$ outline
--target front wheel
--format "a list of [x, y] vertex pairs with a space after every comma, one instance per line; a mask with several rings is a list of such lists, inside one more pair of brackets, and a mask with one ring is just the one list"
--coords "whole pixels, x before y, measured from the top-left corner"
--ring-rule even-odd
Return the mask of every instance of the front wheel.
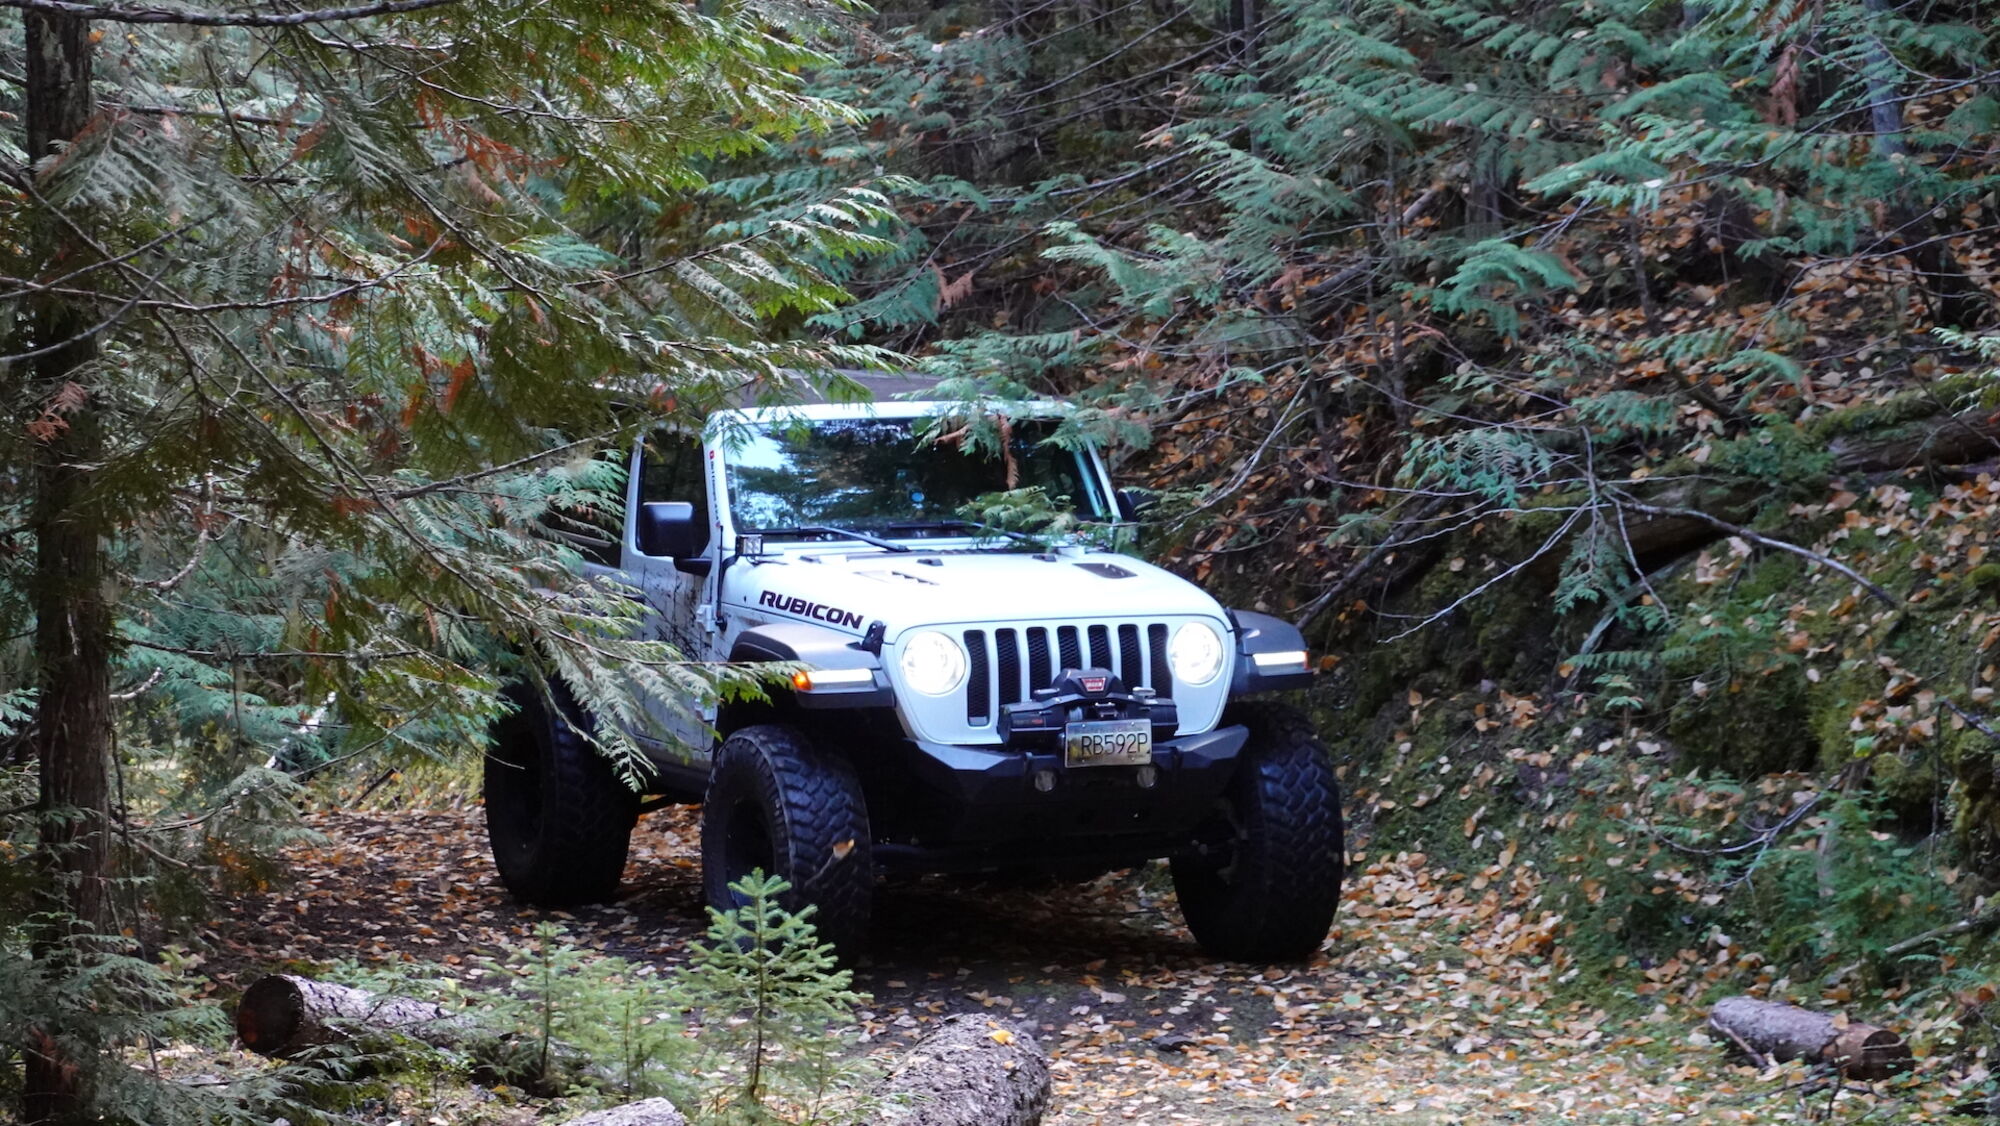
[[845, 758], [816, 747], [797, 729], [775, 723], [745, 727], [728, 736], [716, 755], [704, 804], [701, 837], [705, 893], [708, 905], [724, 912], [741, 905], [741, 896], [730, 887], [755, 870], [784, 879], [792, 887], [779, 898], [782, 906], [793, 912], [815, 906], [811, 920], [819, 936], [847, 956], [864, 947], [871, 917], [874, 876], [868, 815], [859, 778]]
[[1237, 705], [1224, 719], [1249, 727], [1249, 737], [1228, 788], [1221, 819], [1228, 824], [1227, 843], [1211, 855], [1175, 857], [1170, 869], [1186, 923], [1203, 950], [1219, 958], [1252, 962], [1298, 961], [1311, 957], [1329, 932], [1341, 892], [1345, 853], [1339, 787], [1330, 755], [1305, 717], [1294, 709], [1276, 705]]
[[541, 907], [563, 907], [609, 900], [616, 894], [638, 812], [639, 798], [585, 735], [587, 722], [566, 687], [552, 681], [547, 699], [531, 685], [514, 684], [503, 692], [513, 710], [496, 722], [483, 773], [482, 788], [490, 846], [503, 884], [519, 900]]

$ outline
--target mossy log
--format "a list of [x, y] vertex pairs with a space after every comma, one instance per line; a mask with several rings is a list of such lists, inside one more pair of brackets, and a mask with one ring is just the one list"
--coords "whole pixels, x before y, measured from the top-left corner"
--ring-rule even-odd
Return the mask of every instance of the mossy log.
[[1041, 1121], [1051, 1094], [1051, 1077], [1048, 1054], [1019, 1026], [973, 1014], [949, 1016], [919, 1042], [884, 1080], [881, 1092], [893, 1101], [882, 1120], [895, 1126], [1033, 1126]]
[[1753, 1057], [1776, 1061], [1805, 1060], [1837, 1069], [1846, 1077], [1871, 1083], [1912, 1067], [1911, 1050], [1897, 1033], [1883, 1028], [1785, 1004], [1733, 996], [1718, 1002], [1711, 1011], [1708, 1024]]
[[[1839, 435], [1825, 440], [1833, 471], [1839, 475], [1895, 473], [1912, 468], [1941, 469], [2000, 459], [2000, 410], [1932, 416]], [[1747, 522], [1771, 497], [1769, 481], [1744, 481], [1722, 484], [1704, 480], [1675, 481], [1657, 490], [1634, 489], [1654, 511], [1631, 510], [1619, 525], [1625, 551], [1648, 567], [1697, 550], [1726, 535], [1710, 517], [1728, 522]], [[1535, 581], [1553, 584], [1566, 553], [1549, 551], [1526, 571]], [[1432, 554], [1434, 559], [1452, 555], [1441, 545]], [[1582, 498], [1562, 498], [1570, 504]]]
[[2000, 457], [2000, 410], [1971, 412], [1920, 419], [1873, 432], [1862, 432], [1833, 438], [1827, 445], [1837, 470], [1845, 472], [1895, 471], [1913, 467], [1955, 466]]

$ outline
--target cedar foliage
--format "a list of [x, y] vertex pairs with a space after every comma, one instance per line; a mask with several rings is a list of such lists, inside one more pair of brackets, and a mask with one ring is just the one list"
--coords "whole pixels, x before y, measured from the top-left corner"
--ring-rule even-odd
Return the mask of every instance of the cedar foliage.
[[[1518, 761], [1609, 740], [1733, 784], [1763, 822], [1804, 828], [1744, 846], [1702, 813], [1701, 783], [1661, 783], [1641, 756], [1614, 773], [1659, 831], [1723, 858], [1671, 888], [1628, 871], [1571, 870], [1579, 885], [1653, 904], [1662, 950], [1711, 925], [1783, 935], [1781, 956], [1808, 965], [1881, 951], [2000, 881], [1999, 726], [1992, 713], [1993, 380], [2000, 119], [1991, 4], [1275, 1], [1267, 5], [967, 3], [880, 11], [876, 31], [817, 87], [863, 109], [866, 121], [811, 149], [812, 177], [878, 165], [899, 174], [900, 251], [857, 259], [844, 275], [863, 300], [818, 322], [911, 348], [968, 397], [1056, 391], [1076, 398], [1082, 425], [1148, 429], [1152, 446], [1125, 467], [1162, 488], [1152, 546], [1235, 602], [1293, 617], [1329, 658], [1317, 699], [1362, 776], [1402, 778], [1401, 811], [1369, 810], [1383, 842], [1451, 851], [1464, 810], [1412, 812], [1437, 795], [1421, 764], [1486, 753], [1549, 813], [1548, 863], [1594, 854], [1583, 826], [1629, 830], [1594, 780], [1558, 793]], [[1827, 800], [1797, 820], [1750, 782], [1765, 774]], [[1887, 899], [1862, 888], [1858, 857], [1883, 861]], [[1913, 981], [1937, 970], [1920, 958], [1877, 968]]]
[[[106, 360], [54, 389], [15, 380], [11, 462], [83, 408], [111, 435], [91, 514], [116, 533], [123, 679], [169, 707], [191, 732], [226, 723], [246, 745], [322, 736], [312, 717], [331, 696], [347, 743], [433, 747], [480, 729], [491, 710], [489, 655], [534, 636], [524, 652], [541, 671], [568, 675], [594, 710], [630, 715], [636, 693], [698, 700], [714, 690], [667, 651], [622, 640], [629, 612], [569, 578], [560, 543], [536, 529], [549, 508], [593, 508], [621, 484], [616, 469], [587, 455], [635, 426], [633, 413], [685, 421], [737, 388], [781, 392], [792, 370], [873, 363], [871, 351], [764, 339], [768, 318], [828, 308], [838, 292], [802, 260], [878, 246], [855, 230], [881, 213], [870, 193], [834, 191], [721, 237], [670, 212], [700, 194], [705, 163], [822, 124], [842, 111], [802, 93], [789, 73], [818, 57], [803, 46], [826, 13], [795, 5], [732, 5], [713, 18], [678, 5], [620, 5], [615, 13], [485, 6], [332, 29], [132, 29], [127, 54], [99, 58], [102, 119], [9, 202], [20, 225], [76, 223], [78, 241], [60, 261], [15, 260], [16, 277], [79, 271], [64, 295], [108, 311], [134, 305], [102, 338]], [[283, 663], [305, 675], [280, 679], [288, 699], [266, 698], [264, 671]], [[15, 699], [32, 689], [17, 647]], [[29, 530], [14, 506], [11, 534]]]
[[[906, 174], [904, 252], [866, 260], [855, 284], [868, 298], [833, 318], [871, 316], [895, 338], [927, 345], [945, 370], [1018, 380], [1190, 421], [1160, 467], [1169, 474], [1227, 466], [1229, 489], [1204, 491], [1204, 510], [1277, 498], [1278, 518], [1190, 526], [1199, 547], [1245, 553], [1251, 544], [1355, 543], [1438, 493], [1465, 517], [1511, 511], [1526, 494], [1608, 479], [1918, 383], [1966, 354], [1929, 333], [1934, 325], [1976, 326], [1992, 300], [1967, 271], [1985, 272], [1997, 104], [1987, 82], [1994, 46], [1975, 5], [1931, 6], [1918, 15], [1866, 5], [1346, 4], [1284, 0], [1243, 30], [1235, 7], [1088, 6], [1073, 12], [972, 3], [924, 14], [888, 9], [847, 70], [823, 72], [823, 88], [868, 107], [868, 126], [816, 151], [824, 163], [877, 161]], [[1575, 600], [1601, 601], [1638, 576], [1591, 549], [1569, 553]], [[1813, 308], [1829, 285], [1866, 278], [1862, 313], [1827, 335]], [[1876, 385], [1833, 391], [1807, 384], [1809, 368], [1861, 351]], [[1592, 537], [1605, 532], [1616, 509], [1600, 496], [1579, 520]], [[1289, 596], [1309, 602], [1326, 580], [1294, 570]], [[1256, 398], [1255, 416], [1232, 430], [1233, 390]], [[1418, 490], [1402, 510], [1370, 490], [1385, 486]]]
[[[1388, 560], [1376, 597], [1403, 594], [1425, 568], [1412, 562], [1454, 529], [1519, 524], [1523, 537], [1504, 565], [1553, 576], [1554, 605], [1649, 629], [1666, 624], [1642, 580], [1668, 560], [1635, 527], [1654, 508], [1776, 483], [1791, 500], [1818, 494], [1836, 472], [1823, 443], [1886, 398], [1941, 416], [1978, 408], [1974, 387], [1937, 379], [1972, 363], [1968, 335], [1990, 318], [1996, 118], [1991, 29], [1978, 6], [1609, 4], [1347, 3], [1281, 0], [1244, 28], [1241, 7], [1086, 6], [1073, 12], [979, 4], [877, 17], [881, 33], [822, 87], [870, 108], [847, 145], [816, 148], [824, 163], [876, 161], [912, 177], [900, 206], [918, 268], [903, 254], [863, 259], [854, 281], [867, 300], [832, 317], [873, 316], [891, 338], [923, 345], [933, 366], [1000, 390], [1064, 390], [1115, 416], [1145, 411], [1161, 437], [1150, 471], [1189, 488], [1172, 539], [1191, 568], [1295, 613], [1326, 642], [1389, 629], [1355, 595], [1364, 573]], [[1091, 73], [1146, 75], [1144, 82], [1089, 81]]]
[[[593, 455], [651, 424], [688, 424], [725, 397], [782, 398], [803, 376], [881, 364], [879, 351], [773, 328], [832, 308], [843, 296], [826, 264], [883, 248], [884, 197], [857, 182], [749, 212], [708, 189], [712, 167], [853, 116], [802, 88], [826, 31], [847, 16], [838, 4], [754, 0], [720, 5], [563, 3], [387, 4], [277, 15], [233, 7], [0, 9], [0, 113], [0, 160], [0, 483], [0, 730], [10, 797], [40, 782], [27, 810], [9, 810], [7, 850], [37, 856], [39, 877], [9, 888], [7, 950], [33, 947], [36, 1008], [5, 1028], [28, 1067], [29, 1118], [71, 1118], [132, 1105], [106, 1052], [150, 1034], [145, 1020], [116, 1018], [154, 1007], [142, 943], [159, 939], [152, 867], [189, 889], [219, 877], [253, 880], [301, 768], [453, 755], [480, 744], [502, 677], [562, 678], [599, 717], [636, 718], [648, 697], [688, 706], [757, 688], [751, 674], [700, 665], [635, 631], [635, 610], [620, 592], [584, 583], [548, 518], [617, 504], [622, 471]], [[634, 781], [643, 762], [617, 723], [596, 736]]]

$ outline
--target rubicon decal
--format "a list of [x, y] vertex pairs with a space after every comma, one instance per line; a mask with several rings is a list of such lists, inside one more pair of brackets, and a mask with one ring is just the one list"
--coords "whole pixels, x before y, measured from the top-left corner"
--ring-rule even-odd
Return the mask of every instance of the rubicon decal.
[[758, 604], [786, 613], [851, 628], [860, 628], [863, 622], [863, 616], [854, 612], [792, 596], [785, 595], [767, 589], [759, 594]]

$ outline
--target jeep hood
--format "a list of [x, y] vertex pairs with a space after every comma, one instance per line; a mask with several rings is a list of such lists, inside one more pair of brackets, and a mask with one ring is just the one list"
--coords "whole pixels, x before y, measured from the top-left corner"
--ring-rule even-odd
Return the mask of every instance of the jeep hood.
[[907, 629], [928, 625], [1201, 615], [1226, 620], [1221, 606], [1200, 588], [1158, 567], [1115, 553], [1063, 549], [1053, 553], [914, 551], [909, 553], [830, 551], [793, 553], [732, 568], [727, 580], [729, 608], [758, 618], [807, 620], [859, 635], [871, 621], [883, 621], [890, 642]]

